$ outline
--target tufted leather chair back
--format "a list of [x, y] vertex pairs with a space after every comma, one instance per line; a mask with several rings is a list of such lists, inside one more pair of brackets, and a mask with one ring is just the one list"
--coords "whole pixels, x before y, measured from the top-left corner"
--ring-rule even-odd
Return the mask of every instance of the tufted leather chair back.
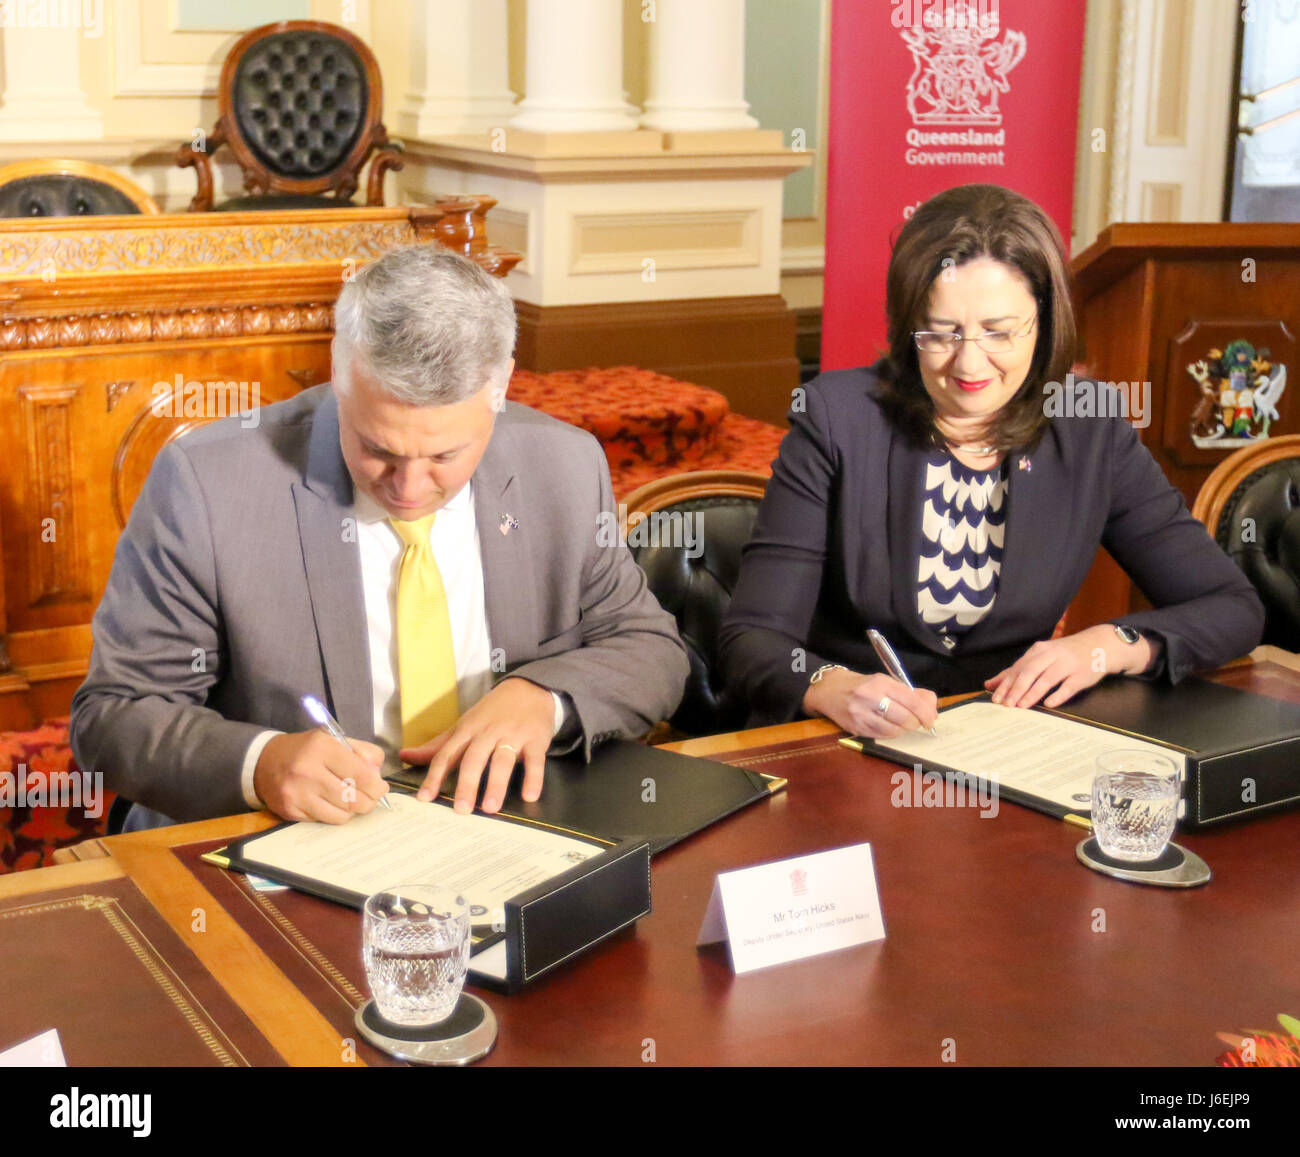
[[0, 168], [0, 218], [120, 215], [158, 212], [157, 206], [144, 191], [109, 168], [93, 163], [76, 160], [43, 159], [18, 162]]
[[[1251, 580], [1266, 608], [1266, 624], [1263, 642], [1300, 652], [1300, 457], [1270, 464], [1244, 479], [1224, 507], [1215, 538]], [[1253, 533], [1246, 533], [1246, 527], [1253, 527]]]
[[13, 181], [0, 188], [0, 217], [56, 217], [129, 214], [136, 214], [141, 211], [127, 196], [115, 188], [87, 178], [66, 174], [53, 174], [45, 176], [32, 176]]
[[[689, 735], [714, 734], [741, 725], [726, 710], [722, 700], [722, 681], [718, 667], [718, 635], [739, 575], [742, 550], [751, 535], [765, 478], [718, 471], [717, 475], [748, 478], [750, 494], [700, 492], [708, 488], [697, 484], [692, 494], [677, 501], [651, 503], [653, 509], [646, 521], [639, 524], [629, 515], [628, 545], [645, 574], [650, 588], [664, 608], [674, 616], [691, 665], [682, 702], [669, 721], [674, 728]], [[627, 498], [629, 509], [635, 511], [643, 488]], [[688, 481], [693, 475], [682, 475], [671, 481]], [[742, 488], [722, 485], [721, 490]]]
[[[190, 206], [191, 211], [320, 208], [351, 203], [362, 168], [373, 154], [367, 186], [367, 204], [383, 204], [382, 179], [387, 169], [401, 169], [399, 142], [390, 141], [382, 121], [382, 82], [377, 62], [367, 45], [347, 29], [324, 21], [282, 21], [250, 30], [234, 44], [223, 65], [218, 96], [219, 118], [207, 138], [178, 148], [177, 164], [195, 168], [199, 189]], [[243, 171], [246, 196], [214, 204], [211, 155], [223, 146], [228, 146]]]
[[1206, 480], [1193, 511], [1204, 522], [1219, 544], [1251, 580], [1266, 608], [1266, 625], [1262, 642], [1300, 653], [1300, 435], [1273, 438], [1230, 455]]
[[351, 151], [361, 133], [370, 101], [364, 63], [346, 41], [324, 33], [297, 29], [271, 34], [251, 44], [236, 64], [231, 90], [231, 104], [234, 120], [250, 151], [266, 168], [282, 176], [300, 180], [319, 177], [339, 167]]

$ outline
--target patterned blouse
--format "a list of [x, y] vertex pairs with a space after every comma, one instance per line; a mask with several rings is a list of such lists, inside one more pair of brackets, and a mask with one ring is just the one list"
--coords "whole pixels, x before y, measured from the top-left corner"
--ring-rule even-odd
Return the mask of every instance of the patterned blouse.
[[[1002, 558], [1007, 489], [1006, 461], [987, 471], [974, 470], [939, 450], [927, 462], [922, 510], [921, 547], [919, 560], [917, 606], [922, 621], [945, 637], [965, 633], [988, 614], [995, 600]], [[944, 638], [949, 647], [955, 642]]]

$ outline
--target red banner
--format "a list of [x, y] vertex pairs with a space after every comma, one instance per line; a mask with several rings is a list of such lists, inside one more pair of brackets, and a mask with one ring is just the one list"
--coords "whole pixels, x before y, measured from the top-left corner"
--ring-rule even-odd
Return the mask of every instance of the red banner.
[[1039, 204], [1055, 222], [1067, 244], [1070, 238], [1085, 0], [834, 0], [832, 13], [826, 258], [821, 365], [824, 371], [874, 362], [885, 345], [885, 278], [892, 241], [905, 219], [927, 198], [949, 187], [969, 183], [994, 183], [1016, 190]]

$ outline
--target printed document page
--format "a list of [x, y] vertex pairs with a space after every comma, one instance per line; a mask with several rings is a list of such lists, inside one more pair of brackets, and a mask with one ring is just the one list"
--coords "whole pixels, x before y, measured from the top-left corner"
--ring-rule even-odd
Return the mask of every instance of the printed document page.
[[458, 891], [470, 904], [475, 925], [502, 919], [506, 900], [601, 853], [602, 846], [548, 830], [477, 814], [462, 815], [441, 804], [422, 802], [402, 793], [389, 792], [392, 811], [378, 807], [339, 826], [305, 821], [274, 831], [249, 845], [243, 854], [250, 863], [278, 869], [365, 896], [395, 885], [424, 883]]
[[909, 757], [928, 768], [943, 767], [974, 776], [1052, 803], [1074, 813], [1089, 813], [1097, 756], [1120, 749], [1148, 750], [1169, 757], [1185, 779], [1186, 761], [1183, 753], [1156, 743], [1036, 711], [979, 701], [957, 705], [938, 714], [937, 737], [918, 730], [889, 739], [873, 740], [877, 748]]

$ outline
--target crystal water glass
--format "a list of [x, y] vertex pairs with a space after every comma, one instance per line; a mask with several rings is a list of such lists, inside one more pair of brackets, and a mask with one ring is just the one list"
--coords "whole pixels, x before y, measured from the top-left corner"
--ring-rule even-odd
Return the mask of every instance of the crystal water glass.
[[468, 967], [470, 947], [470, 909], [465, 899], [454, 891], [419, 884], [392, 886], [367, 898], [363, 911], [363, 960], [368, 983], [379, 1014], [392, 1023], [407, 1026], [426, 1026], [446, 1020], [457, 1004]]
[[1094, 835], [1102, 852], [1113, 859], [1131, 862], [1144, 862], [1158, 859], [1173, 833], [1177, 818], [1180, 789], [1178, 767], [1171, 758], [1154, 752], [1121, 749], [1098, 756], [1092, 790], [1091, 817]]

